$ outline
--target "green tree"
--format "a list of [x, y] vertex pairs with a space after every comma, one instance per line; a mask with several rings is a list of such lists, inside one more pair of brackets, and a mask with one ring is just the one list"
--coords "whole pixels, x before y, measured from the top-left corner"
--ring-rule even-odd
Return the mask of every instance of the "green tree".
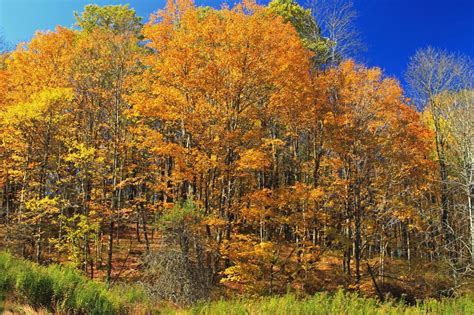
[[76, 25], [81, 29], [87, 32], [90, 32], [97, 28], [102, 29], [107, 29], [116, 34], [132, 32], [138, 34], [141, 29], [142, 18], [136, 15], [135, 10], [128, 7], [128, 5], [111, 5], [102, 7], [94, 4], [85, 5], [84, 11], [80, 14], [77, 12], [74, 13], [76, 20]]
[[331, 41], [321, 35], [321, 30], [310, 9], [306, 9], [293, 0], [272, 0], [268, 6], [271, 10], [282, 17], [287, 22], [291, 23], [294, 27], [302, 40], [305, 47], [314, 53], [313, 61], [316, 66], [321, 66], [327, 63], [331, 46], [332, 46]]

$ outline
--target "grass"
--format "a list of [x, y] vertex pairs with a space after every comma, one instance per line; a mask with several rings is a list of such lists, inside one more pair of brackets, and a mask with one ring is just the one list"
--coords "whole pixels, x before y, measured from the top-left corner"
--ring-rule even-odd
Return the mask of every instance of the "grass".
[[281, 297], [266, 297], [258, 299], [245, 299], [229, 301], [219, 301], [212, 303], [203, 304], [182, 312], [184, 314], [227, 314], [231, 315], [244, 314], [339, 314], [348, 314], [353, 315], [362, 314], [366, 315], [375, 314], [392, 314], [396, 315], [407, 314], [474, 314], [474, 301], [472, 298], [464, 297], [454, 299], [436, 300], [427, 300], [416, 305], [410, 306], [400, 302], [391, 301], [382, 303], [373, 298], [363, 298], [354, 293], [345, 293], [341, 290], [334, 294], [322, 293], [310, 297], [299, 299], [294, 295], [289, 295]]
[[164, 314], [235, 314], [355, 314], [392, 314], [396, 315], [409, 314], [474, 314], [474, 300], [472, 296], [438, 300], [432, 299], [419, 302], [412, 307], [401, 302], [391, 301], [381, 303], [377, 299], [360, 297], [356, 294], [339, 291], [335, 293], [320, 293], [313, 296], [300, 298], [291, 294], [279, 297], [239, 298], [227, 301], [204, 302], [187, 309], [179, 309], [167, 307], [158, 307], [156, 303], [153, 312], [150, 302], [141, 288], [130, 286], [120, 285], [108, 290], [103, 283], [92, 281], [73, 269], [57, 265], [41, 266], [22, 259], [18, 259], [7, 253], [0, 251], [0, 313], [5, 312], [2, 300], [6, 297], [13, 299], [20, 305], [28, 305], [37, 311], [59, 313], [90, 314], [147, 314], [151, 313]]
[[144, 291], [137, 287], [129, 286], [115, 286], [110, 291], [106, 288], [105, 284], [91, 280], [81, 274], [76, 270], [62, 266], [56, 265], [43, 266], [24, 260], [15, 258], [8, 253], [0, 252], [0, 301], [6, 297], [14, 299], [18, 302], [27, 304], [36, 309], [45, 309], [51, 312], [93, 314], [126, 314], [138, 304], [146, 304], [146, 297]]

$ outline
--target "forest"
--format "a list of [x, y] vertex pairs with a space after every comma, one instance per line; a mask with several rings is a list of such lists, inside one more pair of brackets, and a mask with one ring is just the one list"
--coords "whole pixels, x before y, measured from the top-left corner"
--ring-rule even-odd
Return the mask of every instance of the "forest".
[[[159, 309], [204, 314], [240, 314], [273, 314], [279, 302], [288, 314], [345, 314], [372, 308], [374, 314], [474, 313], [474, 117], [473, 62], [468, 56], [432, 47], [421, 47], [411, 58], [406, 71], [407, 91], [379, 68], [368, 67], [354, 57], [360, 43], [350, 23], [353, 18], [350, 4], [331, 8], [317, 1], [307, 9], [293, 0], [272, 0], [266, 7], [251, 0], [218, 9], [195, 5], [192, 0], [170, 0], [145, 21], [128, 5], [88, 5], [75, 15], [76, 25], [35, 34], [32, 40], [0, 53], [0, 299], [52, 313], [71, 314], [159, 313]], [[342, 308], [348, 300], [354, 309]]]

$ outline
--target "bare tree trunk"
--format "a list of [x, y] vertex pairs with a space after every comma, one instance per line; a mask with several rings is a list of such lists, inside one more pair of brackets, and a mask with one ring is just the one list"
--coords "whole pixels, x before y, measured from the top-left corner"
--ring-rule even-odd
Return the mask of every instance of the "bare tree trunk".
[[468, 205], [470, 218], [470, 231], [471, 251], [471, 263], [474, 264], [474, 206], [473, 202], [474, 196], [474, 184], [470, 183], [468, 188], [469, 192], [468, 201]]
[[355, 231], [354, 246], [355, 260], [356, 278], [356, 282], [359, 286], [361, 277], [360, 269], [361, 247], [361, 218], [360, 209], [356, 209], [355, 218]]
[[39, 225], [38, 230], [38, 237], [36, 245], [36, 263], [40, 263], [41, 262], [42, 248], [42, 232], [41, 228], [42, 220], [39, 220], [38, 225]]
[[107, 261], [107, 269], [106, 282], [107, 286], [110, 286], [111, 280], [112, 268], [112, 264], [113, 244], [113, 236], [114, 224], [113, 219], [111, 219], [109, 227], [109, 237], [108, 242]]
[[141, 210], [137, 209], [136, 221], [135, 230], [136, 238], [138, 243], [141, 243], [140, 232], [140, 211]]
[[146, 247], [147, 254], [149, 254], [150, 250], [150, 244], [148, 236], [147, 227], [147, 219], [146, 214], [143, 208], [142, 210], [142, 223], [143, 231]]

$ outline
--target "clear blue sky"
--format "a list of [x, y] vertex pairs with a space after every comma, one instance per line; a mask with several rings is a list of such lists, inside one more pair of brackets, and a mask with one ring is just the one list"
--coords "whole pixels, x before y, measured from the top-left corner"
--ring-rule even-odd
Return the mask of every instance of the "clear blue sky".
[[[355, 7], [359, 12], [357, 23], [368, 51], [363, 55], [363, 60], [371, 66], [378, 66], [385, 70], [387, 75], [395, 76], [401, 79], [409, 58], [418, 48], [425, 47], [429, 45], [463, 53], [474, 57], [474, 0], [354, 0]], [[100, 5], [113, 4], [129, 4], [146, 20], [150, 13], [164, 6], [165, 0], [128, 0], [123, 1], [115, 0], [0, 0], [0, 33], [12, 44], [29, 40], [36, 30], [52, 30], [56, 25], [71, 26], [74, 22], [73, 11], [81, 11], [84, 6], [89, 3], [95, 3]], [[197, 5], [209, 5], [218, 7], [222, 1], [216, 0], [196, 0]], [[260, 0], [259, 3], [267, 3], [269, 0]], [[232, 5], [232, 0], [226, 1]], [[297, 0], [303, 3], [307, 0]]]

